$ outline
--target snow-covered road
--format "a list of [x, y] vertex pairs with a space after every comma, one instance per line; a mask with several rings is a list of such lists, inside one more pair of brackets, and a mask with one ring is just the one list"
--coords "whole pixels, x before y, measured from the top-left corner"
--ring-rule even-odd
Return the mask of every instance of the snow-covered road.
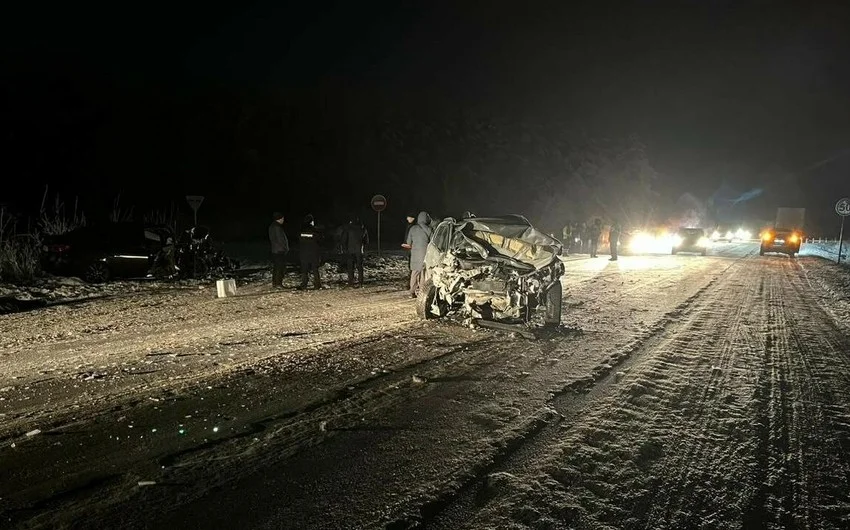
[[782, 527], [839, 528], [850, 524], [850, 287], [848, 271], [816, 258], [758, 257], [755, 244], [729, 244], [708, 256], [628, 256], [613, 264], [604, 259], [568, 261], [562, 330], [534, 341], [442, 323], [415, 321], [413, 302], [394, 285], [383, 281], [360, 290], [272, 293], [257, 285], [231, 299], [217, 300], [198, 290], [139, 295], [0, 317], [0, 510], [10, 526], [317, 528], [412, 528]]

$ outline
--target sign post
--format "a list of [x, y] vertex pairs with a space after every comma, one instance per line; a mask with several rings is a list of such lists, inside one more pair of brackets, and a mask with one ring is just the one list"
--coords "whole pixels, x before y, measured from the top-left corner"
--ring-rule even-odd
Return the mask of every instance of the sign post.
[[837, 214], [841, 217], [841, 225], [839, 238], [839, 242], [837, 263], [840, 264], [842, 255], [844, 226], [845, 218], [850, 215], [850, 198], [842, 198], [836, 203], [835, 210]]
[[204, 196], [191, 195], [187, 195], [186, 198], [188, 203], [193, 210], [194, 214], [194, 226], [197, 226], [198, 222], [197, 221], [197, 212], [200, 206], [204, 199]]
[[371, 200], [371, 206], [373, 210], [377, 212], [377, 236], [378, 256], [381, 257], [381, 212], [387, 207], [387, 199], [382, 195], [378, 194], [373, 196]]

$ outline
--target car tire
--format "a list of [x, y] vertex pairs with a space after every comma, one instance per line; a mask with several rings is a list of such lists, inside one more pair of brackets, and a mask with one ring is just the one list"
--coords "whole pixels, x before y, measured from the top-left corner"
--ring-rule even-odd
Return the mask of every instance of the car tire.
[[560, 281], [556, 281], [547, 291], [545, 297], [545, 306], [544, 321], [547, 326], [557, 326], [561, 324], [562, 306], [562, 286]]
[[428, 279], [421, 288], [417, 301], [416, 310], [420, 319], [427, 320], [444, 317], [447, 312], [447, 307], [444, 301], [440, 300], [437, 301], [438, 310], [438, 314], [434, 314], [432, 307], [437, 296], [438, 291], [431, 279]]
[[110, 279], [111, 275], [108, 264], [104, 261], [99, 261], [99, 260], [91, 263], [85, 270], [84, 279], [89, 283], [102, 283], [106, 282]]

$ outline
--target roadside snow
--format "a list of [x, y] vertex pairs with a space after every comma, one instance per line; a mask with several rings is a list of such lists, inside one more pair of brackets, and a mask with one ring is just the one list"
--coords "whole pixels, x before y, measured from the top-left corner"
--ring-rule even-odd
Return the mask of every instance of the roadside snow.
[[[63, 277], [47, 275], [27, 284], [18, 285], [0, 282], [0, 314], [15, 312], [83, 300], [146, 292], [188, 289], [199, 289], [214, 282], [212, 280], [183, 280], [175, 281], [153, 280], [117, 281], [100, 284], [91, 284], [75, 277]], [[407, 262], [405, 257], [394, 255], [378, 257], [373, 255], [367, 255], [364, 264], [364, 276], [367, 281], [391, 281], [399, 279], [407, 275]], [[241, 285], [271, 281], [271, 264], [267, 262], [257, 262], [251, 268], [245, 267], [237, 273]], [[344, 266], [333, 263], [325, 263], [320, 270], [323, 283], [327, 286], [333, 286], [347, 282], [347, 273]], [[287, 276], [287, 285], [293, 287], [300, 281], [300, 273], [290, 272]]]
[[[806, 243], [801, 246], [800, 256], [814, 256], [830, 260], [836, 263], [838, 256], [838, 249], [839, 245], [836, 241], [831, 243]], [[842, 249], [842, 265], [850, 267], [850, 242], [845, 242]]]

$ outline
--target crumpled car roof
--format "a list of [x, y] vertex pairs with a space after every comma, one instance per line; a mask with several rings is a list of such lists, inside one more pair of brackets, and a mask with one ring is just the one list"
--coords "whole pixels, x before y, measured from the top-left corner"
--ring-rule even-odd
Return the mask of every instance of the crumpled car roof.
[[[534, 228], [523, 215], [507, 215], [506, 216], [466, 219], [458, 221], [451, 218], [444, 219], [439, 225], [452, 224], [454, 234], [461, 234], [462, 239], [458, 240], [457, 235], [452, 242], [432, 241], [443, 250], [447, 250], [446, 245], [457, 246], [461, 244], [470, 244], [486, 258], [491, 257], [506, 258], [511, 261], [517, 261], [536, 270], [549, 265], [561, 254], [562, 246], [560, 241]], [[432, 267], [431, 260], [426, 257], [426, 263]]]

